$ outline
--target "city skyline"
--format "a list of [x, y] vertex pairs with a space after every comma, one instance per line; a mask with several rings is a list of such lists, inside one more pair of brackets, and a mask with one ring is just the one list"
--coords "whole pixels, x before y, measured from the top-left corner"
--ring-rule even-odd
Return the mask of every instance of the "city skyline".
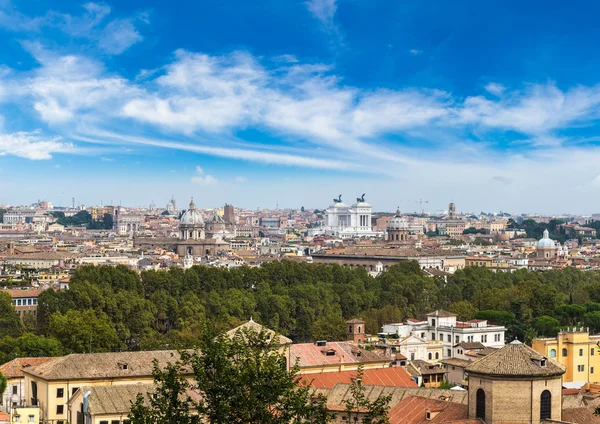
[[454, 199], [460, 211], [507, 211], [515, 213], [592, 214], [598, 210], [593, 200], [600, 190], [599, 149], [596, 134], [600, 112], [600, 92], [596, 74], [600, 65], [591, 52], [599, 32], [593, 19], [600, 5], [529, 2], [526, 6], [514, 1], [477, 5], [464, 1], [429, 6], [422, 2], [323, 0], [202, 3], [168, 8], [159, 2], [95, 3], [53, 2], [52, 8], [36, 3], [0, 0], [0, 174], [3, 203], [26, 204], [38, 198], [69, 206], [72, 196], [87, 205], [120, 201], [125, 205], [146, 205], [153, 200], [160, 208], [173, 194], [184, 208], [192, 195], [200, 208], [231, 203], [240, 207], [325, 208], [339, 192], [348, 203], [364, 192], [375, 210], [414, 212], [419, 198], [430, 201], [424, 209], [436, 213]]

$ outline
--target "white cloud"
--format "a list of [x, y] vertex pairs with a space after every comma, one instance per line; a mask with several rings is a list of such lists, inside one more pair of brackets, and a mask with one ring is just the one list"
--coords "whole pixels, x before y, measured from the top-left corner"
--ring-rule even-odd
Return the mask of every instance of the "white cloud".
[[133, 45], [143, 40], [143, 38], [130, 19], [116, 19], [107, 24], [105, 28], [101, 32], [99, 39], [99, 47], [108, 53], [117, 55], [122, 53]]
[[493, 95], [498, 96], [502, 95], [506, 89], [506, 87], [501, 84], [493, 82], [489, 82], [485, 87], [485, 90], [489, 92], [489, 93]]
[[106, 157], [100, 157], [100, 160], [104, 162], [114, 162], [115, 160], [114, 158]]
[[308, 0], [306, 3], [308, 10], [318, 19], [324, 24], [327, 25], [331, 24], [334, 16], [337, 9], [337, 0]]
[[237, 183], [242, 184], [248, 182], [248, 178], [244, 176], [237, 176], [234, 181]]
[[214, 176], [208, 174], [204, 175], [204, 171], [200, 166], [196, 166], [196, 174], [190, 178], [192, 183], [201, 185], [205, 186], [209, 186], [217, 184], [217, 179], [213, 177]]
[[48, 28], [56, 28], [73, 37], [86, 39], [94, 42], [105, 52], [111, 54], [120, 54], [135, 44], [144, 40], [135, 25], [135, 20], [147, 23], [147, 14], [142, 14], [129, 18], [119, 18], [111, 20], [107, 18], [111, 12], [111, 8], [104, 4], [90, 2], [82, 6], [85, 12], [79, 15], [72, 15], [52, 10], [41, 16], [27, 16], [13, 9], [0, 10], [0, 27], [17, 32], [39, 33]]
[[0, 156], [11, 155], [33, 160], [51, 159], [53, 153], [68, 152], [73, 151], [73, 144], [62, 142], [61, 137], [46, 138], [41, 136], [39, 132], [18, 132], [10, 134], [0, 134]]
[[412, 49], [408, 51], [411, 53], [411, 54], [416, 56], [422, 54], [422, 51], [417, 49]]

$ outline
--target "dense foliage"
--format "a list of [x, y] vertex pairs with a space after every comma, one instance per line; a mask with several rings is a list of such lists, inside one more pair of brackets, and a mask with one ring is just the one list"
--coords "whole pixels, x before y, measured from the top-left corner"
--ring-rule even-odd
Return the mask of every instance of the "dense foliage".
[[540, 272], [521, 270], [511, 273], [494, 273], [484, 268], [469, 267], [443, 279], [425, 276], [416, 262], [400, 262], [374, 279], [364, 269], [349, 269], [334, 265], [306, 264], [285, 261], [266, 264], [259, 268], [242, 267], [231, 270], [199, 266], [186, 270], [177, 267], [166, 271], [143, 271], [141, 275], [124, 267], [90, 266], [78, 269], [72, 277], [69, 291], [45, 291], [39, 296], [36, 335], [31, 334], [32, 326], [21, 323], [7, 295], [0, 297], [0, 359], [12, 358], [17, 354], [68, 352], [93, 352], [163, 348], [184, 348], [197, 346], [201, 340], [203, 323], [212, 323], [222, 329], [229, 329], [251, 318], [299, 342], [321, 339], [338, 340], [345, 335], [345, 320], [357, 317], [365, 319], [367, 332], [377, 333], [384, 323], [397, 322], [441, 308], [453, 311], [463, 320], [478, 318], [506, 325], [508, 341], [516, 337], [527, 342], [536, 335], [552, 336], [560, 327], [582, 325], [600, 332], [600, 273], [570, 269]]

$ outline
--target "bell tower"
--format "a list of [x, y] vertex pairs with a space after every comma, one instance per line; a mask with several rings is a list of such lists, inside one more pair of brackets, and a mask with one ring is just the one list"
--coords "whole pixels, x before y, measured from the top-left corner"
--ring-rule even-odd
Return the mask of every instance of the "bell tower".
[[364, 343], [365, 337], [365, 321], [359, 318], [358, 319], [354, 319], [347, 321], [347, 339], [352, 341], [356, 344]]

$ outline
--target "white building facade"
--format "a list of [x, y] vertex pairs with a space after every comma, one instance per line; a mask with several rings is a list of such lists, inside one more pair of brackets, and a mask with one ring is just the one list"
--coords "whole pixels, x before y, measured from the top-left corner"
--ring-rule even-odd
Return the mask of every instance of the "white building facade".
[[341, 194], [338, 199], [334, 199], [334, 203], [325, 211], [325, 224], [321, 231], [325, 234], [331, 235], [342, 238], [365, 237], [375, 237], [379, 235], [372, 227], [371, 223], [372, 213], [372, 206], [368, 203], [364, 201], [364, 194], [361, 198], [357, 198], [357, 202], [350, 207], [341, 201]]
[[387, 324], [383, 326], [382, 333], [387, 334], [396, 334], [402, 338], [413, 335], [424, 340], [437, 341], [441, 341], [443, 345], [443, 359], [455, 357], [455, 346], [462, 342], [480, 342], [486, 347], [499, 348], [505, 346], [505, 334], [506, 328], [503, 326], [490, 324], [485, 320], [472, 320], [464, 322], [458, 321], [455, 314], [442, 310], [438, 310], [431, 313], [427, 314], [427, 321], [408, 320], [406, 323]]

